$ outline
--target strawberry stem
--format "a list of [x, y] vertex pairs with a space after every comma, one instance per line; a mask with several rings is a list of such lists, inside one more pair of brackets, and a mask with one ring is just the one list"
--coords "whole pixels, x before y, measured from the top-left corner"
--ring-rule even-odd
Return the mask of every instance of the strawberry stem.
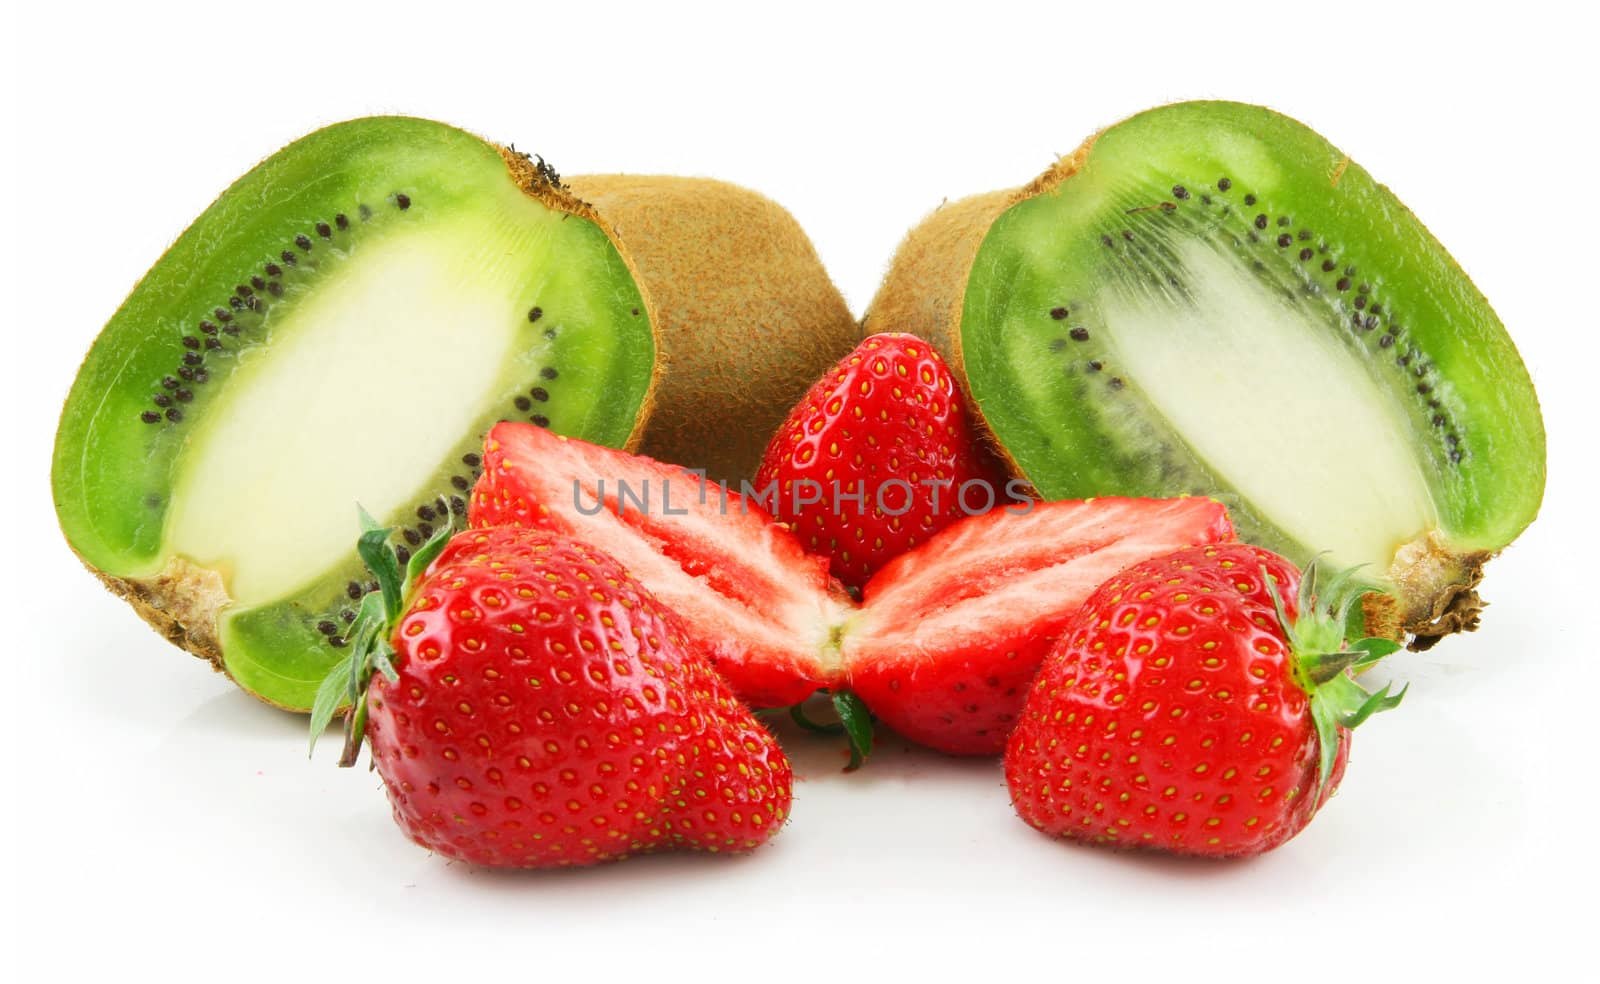
[[849, 690], [832, 690], [821, 687], [814, 696], [826, 696], [839, 721], [831, 723], [815, 721], [806, 713], [805, 702], [794, 704], [787, 709], [790, 717], [800, 728], [813, 733], [832, 736], [841, 735], [846, 736], [851, 758], [843, 771], [850, 772], [860, 768], [873, 749], [874, 739], [873, 717], [865, 702]]
[[804, 703], [797, 703], [788, 708], [790, 718], [803, 729], [814, 733], [833, 736], [845, 734], [846, 729], [841, 721], [829, 724], [814, 721], [807, 716]]
[[867, 706], [857, 695], [847, 690], [837, 690], [832, 693], [832, 702], [847, 735], [851, 758], [844, 771], [849, 772], [859, 769], [873, 750], [874, 730], [871, 714]]
[[343, 745], [338, 765], [349, 768], [357, 762], [365, 737], [368, 687], [374, 670], [392, 682], [398, 680], [390, 638], [404, 610], [404, 604], [418, 580], [443, 549], [454, 531], [457, 518], [449, 509], [441, 526], [403, 565], [391, 540], [393, 528], [380, 527], [368, 512], [357, 505], [362, 530], [356, 549], [380, 587], [363, 597], [350, 631], [348, 655], [336, 663], [320, 684], [311, 709], [309, 755], [313, 753], [317, 741], [340, 708], [346, 709]]
[[1400, 647], [1390, 639], [1365, 638], [1346, 645], [1344, 630], [1350, 610], [1359, 598], [1373, 589], [1355, 584], [1352, 577], [1357, 568], [1343, 570], [1328, 580], [1322, 597], [1317, 592], [1318, 561], [1314, 558], [1303, 571], [1297, 603], [1297, 618], [1290, 621], [1275, 581], [1263, 565], [1260, 571], [1284, 636], [1288, 640], [1297, 682], [1307, 694], [1319, 748], [1318, 776], [1314, 797], [1319, 801], [1338, 759], [1345, 733], [1367, 720], [1372, 714], [1399, 706], [1407, 688], [1391, 695], [1389, 685], [1372, 694], [1355, 681], [1352, 672], [1374, 664]]

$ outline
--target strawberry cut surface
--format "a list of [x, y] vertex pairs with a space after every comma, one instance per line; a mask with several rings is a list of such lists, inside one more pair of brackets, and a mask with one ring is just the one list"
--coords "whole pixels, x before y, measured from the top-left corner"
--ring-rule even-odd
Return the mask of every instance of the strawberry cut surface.
[[888, 564], [867, 585], [856, 604], [827, 571], [827, 560], [808, 555], [793, 535], [753, 503], [670, 465], [572, 440], [523, 423], [497, 425], [486, 442], [485, 469], [470, 503], [473, 526], [516, 525], [562, 531], [610, 553], [676, 617], [689, 647], [706, 655], [742, 698], [759, 707], [797, 704], [819, 688], [853, 691], [888, 725], [919, 742], [953, 754], [999, 754], [1041, 660], [1085, 599], [1102, 580], [1129, 564], [1185, 546], [1232, 540], [1233, 531], [1223, 506], [1209, 499], [1148, 500], [1120, 499], [1015, 504], [955, 523]]
[[577, 536], [616, 558], [681, 620], [689, 644], [707, 657], [745, 699], [761, 707], [796, 704], [837, 675], [836, 647], [831, 636], [849, 611], [849, 599], [828, 574], [826, 559], [809, 556], [789, 533], [756, 504], [676, 466], [566, 438], [529, 424], [503, 423], [492, 429], [485, 443], [484, 468], [469, 505], [469, 521], [476, 527], [507, 525], [549, 529]]

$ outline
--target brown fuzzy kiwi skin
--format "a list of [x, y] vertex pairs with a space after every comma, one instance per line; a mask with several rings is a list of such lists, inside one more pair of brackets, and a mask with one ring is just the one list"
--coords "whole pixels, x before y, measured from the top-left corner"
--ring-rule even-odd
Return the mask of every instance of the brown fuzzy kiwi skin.
[[1058, 159], [1049, 169], [1024, 186], [979, 194], [941, 205], [908, 233], [896, 252], [882, 284], [870, 304], [863, 321], [864, 334], [895, 331], [912, 333], [933, 343], [947, 360], [973, 411], [980, 438], [1013, 479], [1025, 480], [1024, 474], [990, 430], [981, 408], [967, 387], [960, 332], [965, 293], [973, 262], [990, 227], [1005, 211], [1023, 200], [1052, 192], [1081, 168], [1100, 133], [1096, 133], [1071, 154]]
[[703, 468], [711, 479], [734, 484], [753, 477], [771, 436], [810, 386], [858, 343], [862, 333], [799, 223], [780, 205], [751, 190], [717, 180], [669, 176], [614, 174], [561, 178], [553, 170], [508, 147], [499, 149], [515, 181], [525, 192], [550, 207], [595, 222], [617, 249], [644, 297], [657, 348], [656, 371], [627, 449], [691, 468]]
[[811, 242], [790, 213], [758, 193], [717, 180], [664, 176], [596, 175], [568, 178], [568, 191], [589, 206], [628, 264], [650, 308], [657, 339], [657, 370], [639, 451], [654, 458], [705, 470], [710, 478], [735, 485], [754, 476], [770, 438], [811, 385], [858, 344], [862, 332], [824, 269]]
[[[174, 557], [161, 573], [146, 578], [122, 578], [100, 571], [79, 556], [79, 560], [107, 589], [130, 605], [138, 616], [169, 642], [205, 661], [216, 671], [229, 677], [216, 633], [219, 612], [230, 602], [219, 573], [194, 566], [181, 557]], [[265, 703], [274, 703], [247, 690]]]
[[1095, 134], [1070, 155], [1058, 159], [1048, 170], [1024, 186], [979, 194], [941, 205], [909, 232], [897, 250], [882, 284], [869, 306], [864, 322], [865, 332], [907, 331], [935, 343], [964, 384], [960, 331], [966, 287], [978, 251], [992, 224], [1013, 205], [1041, 194], [1048, 194], [1080, 170], [1099, 134]]
[[[1486, 605], [1476, 590], [1482, 579], [1484, 564], [1495, 555], [1484, 551], [1461, 553], [1454, 550], [1432, 531], [1400, 547], [1388, 573], [1388, 579], [1403, 589], [1402, 595], [1371, 593], [1361, 599], [1368, 635], [1405, 640], [1410, 651], [1426, 651], [1450, 634], [1477, 630], [1482, 610]], [[1412, 600], [1403, 605], [1401, 597]]]

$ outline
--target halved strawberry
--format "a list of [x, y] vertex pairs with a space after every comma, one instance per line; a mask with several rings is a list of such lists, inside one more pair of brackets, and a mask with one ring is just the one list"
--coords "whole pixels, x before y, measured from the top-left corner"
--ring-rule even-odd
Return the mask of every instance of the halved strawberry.
[[850, 610], [850, 599], [827, 572], [827, 560], [807, 554], [791, 534], [754, 503], [679, 467], [557, 435], [534, 425], [503, 422], [492, 429], [486, 441], [482, 473], [469, 505], [469, 521], [475, 527], [510, 525], [551, 529], [577, 537], [613, 556], [682, 621], [691, 645], [707, 656], [744, 699], [758, 706], [783, 706], [800, 702], [836, 675], [837, 651], [833, 635]]
[[1182, 546], [1230, 541], [1234, 534], [1224, 507], [1210, 499], [1105, 499], [1035, 503], [1029, 511], [1000, 510], [958, 522], [919, 548], [889, 563], [865, 588], [862, 606], [842, 642], [849, 687], [884, 721], [909, 739], [955, 754], [998, 754], [1019, 716], [1039, 665], [1083, 603], [1106, 578], [1131, 564]]
[[849, 587], [860, 588], [885, 564], [963, 516], [983, 513], [1007, 501], [1004, 475], [980, 446], [951, 373], [930, 344], [908, 333], [883, 333], [869, 337], [811, 388], [772, 437], [754, 484], [775, 517], [791, 526], [809, 551], [829, 557], [833, 574]]
[[826, 573], [826, 560], [807, 555], [793, 535], [747, 499], [673, 466], [570, 439], [524, 424], [502, 423], [491, 431], [468, 515], [474, 526], [515, 525], [544, 527], [575, 535], [614, 557], [680, 619], [690, 645], [709, 656], [740, 696], [759, 707], [796, 704], [818, 688], [855, 692], [889, 725], [934, 748], [957, 754], [997, 754], [1044, 654], [1093, 588], [1117, 569], [1184, 546], [1232, 540], [1225, 508], [1210, 499], [1100, 500], [1018, 504], [955, 524], [886, 566], [867, 586], [857, 606]]

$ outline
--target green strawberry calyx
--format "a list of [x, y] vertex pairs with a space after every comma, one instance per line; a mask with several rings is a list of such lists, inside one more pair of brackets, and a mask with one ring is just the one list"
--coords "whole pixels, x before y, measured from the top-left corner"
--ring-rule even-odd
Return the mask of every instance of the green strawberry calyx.
[[309, 755], [339, 708], [345, 706], [345, 739], [338, 765], [348, 768], [356, 763], [365, 737], [368, 685], [375, 670], [392, 682], [399, 680], [393, 663], [395, 652], [390, 641], [415, 584], [445, 546], [453, 532], [456, 518], [447, 512], [446, 520], [403, 566], [391, 537], [395, 528], [380, 526], [364, 508], [357, 506], [362, 532], [357, 542], [358, 553], [380, 588], [364, 595], [349, 633], [348, 656], [334, 665], [319, 686], [311, 710]]
[[1393, 639], [1370, 637], [1346, 644], [1345, 627], [1353, 605], [1372, 589], [1352, 582], [1358, 566], [1336, 573], [1318, 592], [1318, 561], [1314, 558], [1303, 571], [1297, 601], [1298, 618], [1290, 620], [1275, 581], [1262, 566], [1261, 572], [1276, 613], [1280, 628], [1289, 644], [1296, 681], [1307, 694], [1319, 746], [1319, 769], [1314, 801], [1319, 801], [1337, 760], [1344, 731], [1357, 727], [1373, 714], [1399, 706], [1409, 685], [1392, 694], [1388, 685], [1372, 693], [1355, 681], [1354, 673], [1379, 661], [1401, 648]]
[[758, 716], [787, 712], [792, 721], [804, 730], [817, 734], [846, 737], [851, 758], [843, 770], [850, 773], [862, 767], [874, 746], [875, 732], [872, 714], [860, 697], [846, 689], [819, 688], [813, 696], [827, 697], [838, 720], [834, 722], [821, 722], [814, 720], [807, 714], [805, 701], [785, 708], [772, 708], [756, 712]]

